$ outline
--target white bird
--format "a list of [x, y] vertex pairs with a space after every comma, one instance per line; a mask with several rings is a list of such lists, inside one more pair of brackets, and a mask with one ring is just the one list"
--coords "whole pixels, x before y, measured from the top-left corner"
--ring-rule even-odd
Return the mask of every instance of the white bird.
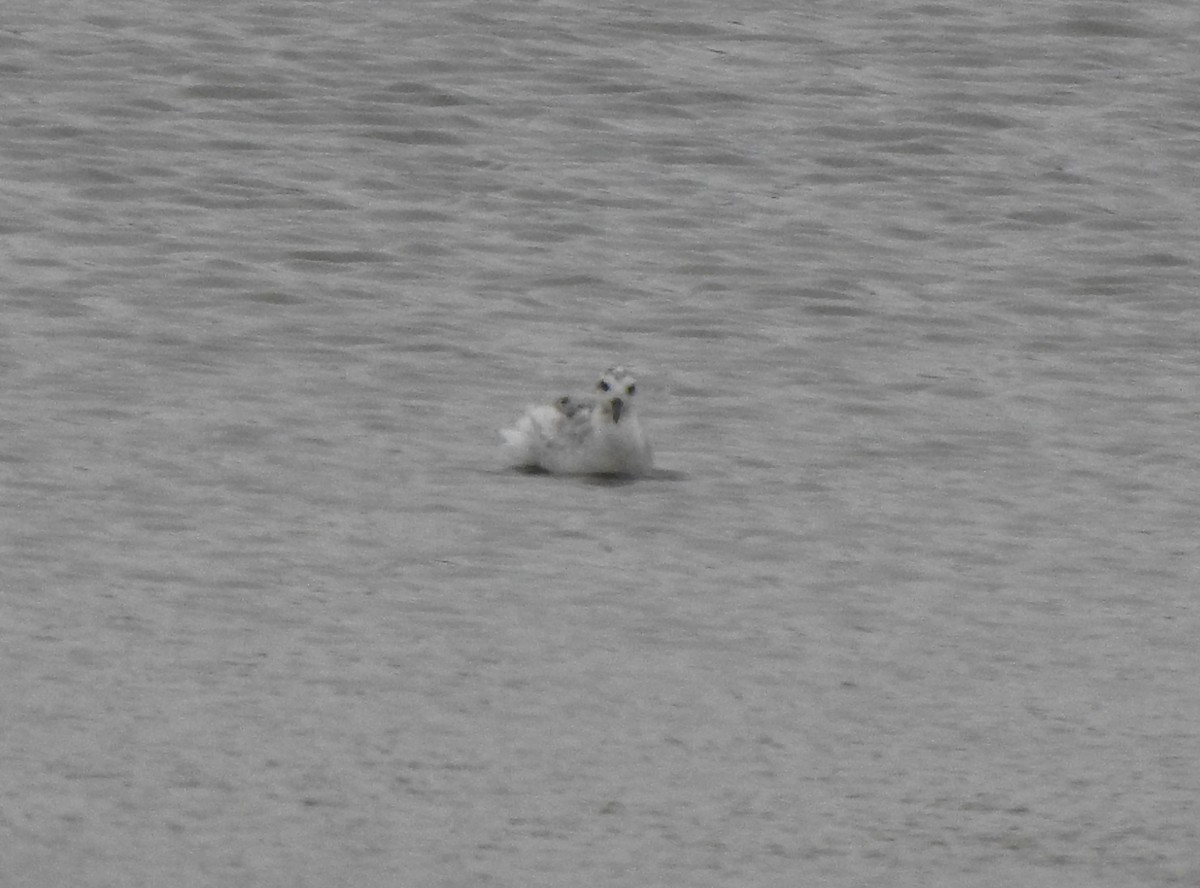
[[555, 474], [643, 475], [652, 471], [653, 459], [650, 443], [639, 422], [634, 406], [637, 387], [635, 379], [621, 366], [607, 369], [597, 384], [595, 395], [579, 397], [565, 396], [550, 405], [531, 406], [513, 427], [502, 430], [505, 452], [514, 466], [541, 469]]

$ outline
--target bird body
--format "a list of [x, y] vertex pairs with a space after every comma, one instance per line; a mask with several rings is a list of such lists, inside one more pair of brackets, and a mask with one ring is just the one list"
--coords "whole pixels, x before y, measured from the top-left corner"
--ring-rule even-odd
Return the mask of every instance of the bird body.
[[622, 366], [608, 369], [598, 382], [594, 394], [580, 397], [565, 396], [551, 404], [531, 406], [513, 427], [503, 430], [504, 446], [511, 463], [517, 467], [541, 469], [554, 474], [643, 475], [651, 471], [653, 464], [652, 448], [635, 411], [636, 381]]

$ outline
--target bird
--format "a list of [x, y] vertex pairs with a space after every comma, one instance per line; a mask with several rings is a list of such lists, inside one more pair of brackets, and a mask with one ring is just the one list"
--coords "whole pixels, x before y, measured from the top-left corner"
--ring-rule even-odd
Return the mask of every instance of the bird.
[[638, 382], [622, 365], [605, 370], [597, 383], [593, 394], [582, 396], [564, 396], [550, 404], [530, 406], [513, 427], [502, 430], [503, 448], [511, 465], [518, 468], [567, 475], [645, 476], [653, 469], [653, 454], [650, 442], [639, 421], [635, 406]]

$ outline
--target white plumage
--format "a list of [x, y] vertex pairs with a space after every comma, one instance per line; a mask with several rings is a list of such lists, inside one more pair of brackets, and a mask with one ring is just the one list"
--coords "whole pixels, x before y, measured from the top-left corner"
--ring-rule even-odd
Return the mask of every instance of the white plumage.
[[640, 424], [634, 405], [637, 388], [635, 379], [621, 366], [606, 371], [597, 384], [594, 394], [581, 397], [564, 396], [552, 404], [531, 406], [513, 427], [502, 431], [506, 455], [514, 466], [539, 469], [558, 474], [644, 475], [652, 470], [653, 458], [650, 443]]

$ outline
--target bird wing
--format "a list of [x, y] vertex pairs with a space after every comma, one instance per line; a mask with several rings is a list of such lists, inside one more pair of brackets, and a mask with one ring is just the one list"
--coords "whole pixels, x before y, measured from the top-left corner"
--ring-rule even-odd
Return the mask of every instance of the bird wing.
[[586, 419], [596, 407], [596, 402], [594, 398], [586, 397], [574, 397], [566, 394], [555, 402], [555, 406], [565, 417], [574, 418], [581, 413]]

